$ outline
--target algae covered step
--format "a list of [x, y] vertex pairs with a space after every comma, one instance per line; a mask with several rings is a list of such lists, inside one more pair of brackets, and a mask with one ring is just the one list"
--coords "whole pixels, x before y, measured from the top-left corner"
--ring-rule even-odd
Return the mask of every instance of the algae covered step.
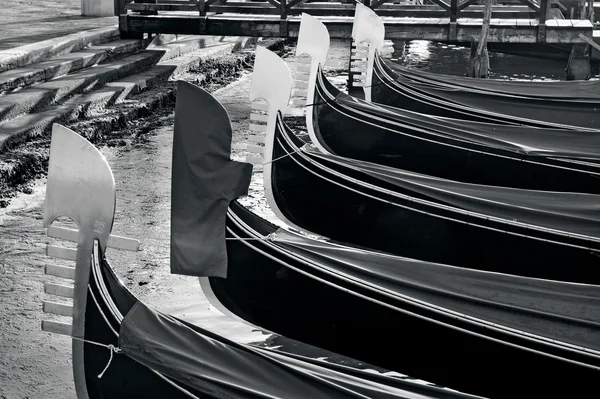
[[73, 95], [88, 92], [101, 87], [107, 83], [146, 69], [157, 64], [163, 55], [163, 51], [144, 50], [135, 54], [111, 61], [43, 83], [0, 97], [0, 122], [5, 122], [24, 114], [41, 110], [47, 106], [58, 103]]
[[142, 40], [117, 40], [107, 43], [93, 46], [74, 52], [54, 57], [48, 60], [26, 66], [13, 69], [4, 72], [0, 72], [0, 92], [11, 90], [36, 83], [51, 80], [95, 65], [100, 63], [119, 58], [140, 50], [142, 47]]

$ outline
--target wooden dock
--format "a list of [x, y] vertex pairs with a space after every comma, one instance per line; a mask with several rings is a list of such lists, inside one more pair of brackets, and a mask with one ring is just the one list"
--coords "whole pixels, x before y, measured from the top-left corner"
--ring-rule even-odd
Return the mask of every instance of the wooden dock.
[[[288, 0], [281, 3], [275, 0], [261, 2], [251, 1], [203, 0], [198, 1], [160, 0], [156, 3], [142, 2], [151, 0], [138, 0], [134, 3], [125, 4], [123, 0], [116, 0], [122, 2], [119, 23], [122, 34], [130, 37], [146, 33], [185, 34], [231, 36], [276, 37], [297, 37], [300, 24], [300, 14], [305, 12], [317, 17], [325, 23], [332, 38], [351, 39], [354, 4], [336, 3], [316, 3], [299, 0]], [[462, 42], [476, 41], [481, 34], [483, 6], [473, 4], [476, 0], [450, 0], [449, 4], [442, 0], [436, 0], [434, 5], [389, 4], [382, 0], [371, 3], [371, 7], [381, 16], [386, 25], [386, 39], [425, 40], [444, 40]], [[539, 4], [532, 0], [522, 0], [523, 5], [494, 6], [488, 39], [489, 42], [536, 43], [585, 43], [580, 34], [593, 40], [593, 24], [587, 19], [559, 19], [551, 17], [551, 0], [540, 0]]]

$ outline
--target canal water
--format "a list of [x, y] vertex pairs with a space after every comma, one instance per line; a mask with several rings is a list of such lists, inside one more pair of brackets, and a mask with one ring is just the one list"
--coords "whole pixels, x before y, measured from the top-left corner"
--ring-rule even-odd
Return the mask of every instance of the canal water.
[[[197, 279], [169, 274], [170, 189], [172, 137], [171, 124], [147, 134], [144, 138], [124, 147], [100, 147], [115, 175], [117, 191], [116, 217], [113, 233], [139, 239], [143, 242], [143, 251], [135, 254], [109, 249], [107, 257], [123, 281], [143, 300], [154, 307], [192, 322], [236, 341], [260, 343], [316, 357], [347, 363], [345, 359], [261, 332], [222, 314], [212, 307], [202, 293]], [[7, 208], [0, 211], [0, 398], [49, 397], [73, 398], [69, 339], [40, 332], [41, 300], [50, 298], [43, 294], [43, 265], [58, 262], [43, 255], [47, 241], [43, 231], [42, 222], [45, 180], [41, 178], [34, 186], [31, 194], [20, 194]], [[406, 44], [401, 62], [409, 66], [441, 73], [464, 75], [469, 54], [468, 49], [443, 44], [415, 41]], [[244, 150], [248, 127], [250, 74], [246, 74], [238, 81], [214, 93], [228, 111], [234, 129], [233, 159], [243, 160], [247, 154]], [[493, 77], [509, 79], [531, 79], [558, 80], [564, 77], [565, 63], [498, 54], [491, 54]], [[242, 202], [264, 218], [277, 222], [262, 196], [262, 170], [255, 167], [250, 193]], [[348, 44], [333, 41], [328, 66], [332, 73], [347, 67]], [[342, 73], [332, 79], [339, 87], [345, 87], [346, 79]], [[296, 68], [293, 59], [288, 59], [292, 71]], [[350, 363], [358, 367], [366, 367], [360, 363]], [[391, 57], [396, 57], [402, 52], [396, 51]]]

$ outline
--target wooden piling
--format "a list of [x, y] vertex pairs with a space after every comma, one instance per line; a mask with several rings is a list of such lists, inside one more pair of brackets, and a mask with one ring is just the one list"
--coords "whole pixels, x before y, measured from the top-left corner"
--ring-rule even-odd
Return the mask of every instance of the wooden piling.
[[469, 66], [467, 73], [467, 76], [479, 78], [487, 78], [489, 71], [489, 56], [487, 50], [487, 41], [490, 25], [492, 12], [493, 0], [486, 0], [481, 33], [476, 49], [474, 43], [471, 44], [471, 50]]

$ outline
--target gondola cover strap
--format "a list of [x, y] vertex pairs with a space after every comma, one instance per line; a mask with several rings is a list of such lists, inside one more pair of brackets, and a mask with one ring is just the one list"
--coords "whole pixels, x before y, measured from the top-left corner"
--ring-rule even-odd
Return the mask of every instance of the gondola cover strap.
[[253, 165], [230, 160], [231, 151], [232, 129], [227, 112], [219, 102], [210, 94], [197, 86], [180, 81], [178, 85], [176, 105], [173, 145], [172, 179], [171, 240], [171, 273], [195, 276], [214, 277], [227, 277], [227, 256], [225, 236], [226, 229], [225, 224], [227, 210], [230, 202], [237, 197], [247, 194]]

